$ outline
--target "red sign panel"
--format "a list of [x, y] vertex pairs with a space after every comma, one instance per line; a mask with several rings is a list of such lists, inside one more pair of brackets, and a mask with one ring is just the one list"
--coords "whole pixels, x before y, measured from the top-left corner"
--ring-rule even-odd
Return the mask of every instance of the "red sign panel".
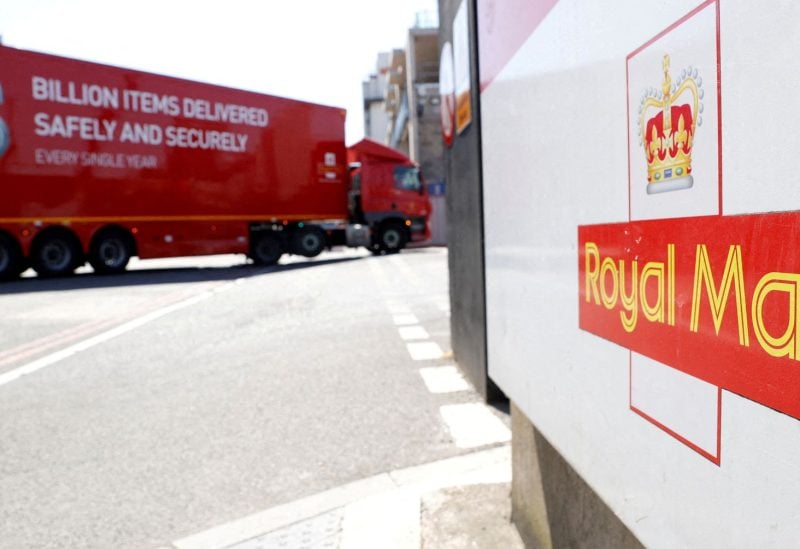
[[800, 419], [800, 254], [795, 243], [800, 241], [800, 212], [721, 217], [716, 216], [632, 222], [579, 227], [579, 320], [580, 328], [720, 387]]

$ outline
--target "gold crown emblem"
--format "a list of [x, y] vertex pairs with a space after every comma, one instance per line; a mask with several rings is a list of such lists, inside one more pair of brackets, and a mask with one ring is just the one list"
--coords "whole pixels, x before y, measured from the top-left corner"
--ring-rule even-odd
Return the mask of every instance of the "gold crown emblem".
[[639, 108], [639, 143], [644, 149], [648, 170], [647, 194], [690, 188], [693, 184], [691, 157], [696, 129], [702, 125], [703, 99], [702, 79], [695, 68], [689, 67], [681, 72], [677, 82], [673, 83], [669, 73], [670, 63], [669, 54], [663, 57], [664, 80], [660, 90], [653, 88], [647, 89], [642, 96]]

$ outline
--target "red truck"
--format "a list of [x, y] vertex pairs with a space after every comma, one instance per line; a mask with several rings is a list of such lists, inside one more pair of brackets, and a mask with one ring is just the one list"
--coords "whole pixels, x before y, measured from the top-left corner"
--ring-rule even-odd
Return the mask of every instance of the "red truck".
[[0, 46], [0, 279], [14, 278], [30, 265], [41, 276], [66, 276], [88, 261], [98, 273], [122, 272], [132, 256], [151, 258], [232, 253], [246, 253], [256, 264], [274, 265], [285, 252], [311, 257], [335, 245], [364, 246], [376, 253], [392, 253], [429, 237], [430, 202], [417, 166], [404, 155], [367, 139], [347, 149], [344, 140], [345, 111], [337, 108]]

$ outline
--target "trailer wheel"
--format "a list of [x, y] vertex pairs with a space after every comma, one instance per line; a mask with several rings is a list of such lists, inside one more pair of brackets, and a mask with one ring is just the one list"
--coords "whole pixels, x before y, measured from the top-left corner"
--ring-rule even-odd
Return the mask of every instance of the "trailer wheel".
[[24, 268], [24, 258], [20, 247], [17, 241], [12, 237], [5, 233], [0, 233], [0, 280], [10, 280], [15, 278], [21, 273]]
[[397, 253], [405, 246], [407, 240], [405, 228], [401, 224], [394, 222], [384, 224], [379, 230], [377, 242], [377, 251], [388, 254]]
[[41, 277], [54, 277], [71, 275], [82, 262], [82, 255], [80, 243], [73, 233], [65, 229], [58, 228], [44, 231], [37, 236], [32, 245], [31, 252], [31, 262], [34, 269]]
[[320, 228], [312, 226], [306, 226], [296, 231], [291, 240], [292, 248], [292, 252], [299, 255], [310, 258], [317, 256], [323, 251], [326, 245], [326, 239], [325, 234]]
[[256, 234], [252, 236], [250, 256], [256, 265], [269, 266], [277, 264], [284, 250], [281, 240], [277, 235], [267, 232], [268, 233]]
[[90, 247], [89, 261], [96, 273], [101, 274], [114, 274], [124, 272], [133, 254], [134, 248], [132, 238], [122, 229], [102, 230], [95, 236]]

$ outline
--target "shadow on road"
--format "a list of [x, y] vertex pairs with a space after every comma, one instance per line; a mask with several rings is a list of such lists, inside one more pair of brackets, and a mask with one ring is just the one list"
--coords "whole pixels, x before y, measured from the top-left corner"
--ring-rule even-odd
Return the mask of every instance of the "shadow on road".
[[224, 281], [274, 273], [278, 273], [329, 265], [362, 259], [362, 257], [347, 257], [310, 261], [301, 261], [269, 267], [262, 267], [249, 264], [234, 265], [227, 267], [192, 267], [137, 269], [114, 275], [100, 275], [90, 272], [63, 278], [22, 278], [18, 280], [0, 283], [0, 295], [11, 294], [107, 288], [148, 285]]

